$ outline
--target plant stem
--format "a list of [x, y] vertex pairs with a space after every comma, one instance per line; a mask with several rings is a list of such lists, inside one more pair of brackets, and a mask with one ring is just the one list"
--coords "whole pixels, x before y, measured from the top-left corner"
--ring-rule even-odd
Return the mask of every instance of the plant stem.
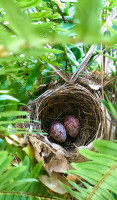
[[58, 5], [57, 3], [57, 7], [61, 15], [64, 22], [65, 24], [65, 19], [63, 14], [59, 6]]
[[53, 13], [54, 15], [54, 10], [53, 5], [51, 0], [48, 1], [50, 1], [50, 5]]

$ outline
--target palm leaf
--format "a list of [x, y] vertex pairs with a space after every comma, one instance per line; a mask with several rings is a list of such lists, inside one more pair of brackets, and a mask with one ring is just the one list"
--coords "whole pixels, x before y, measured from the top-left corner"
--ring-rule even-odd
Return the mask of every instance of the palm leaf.
[[72, 163], [73, 170], [70, 170], [66, 173], [73, 175], [78, 179], [79, 176], [82, 177], [83, 181], [80, 180], [81, 184], [79, 185], [74, 182], [69, 180], [69, 182], [71, 186], [67, 186], [62, 183], [61, 184], [69, 193], [77, 199], [80, 200], [96, 200], [98, 199], [103, 200], [107, 199], [111, 200], [115, 200], [113, 194], [117, 194], [117, 165], [117, 144], [113, 142], [102, 140], [100, 140], [100, 139], [93, 142], [93, 146], [95, 147], [96, 151], [100, 151], [99, 152], [95, 152], [88, 150], [83, 149], [78, 151], [82, 154], [82, 155], [90, 160], [90, 161], [85, 162], [81, 163]]

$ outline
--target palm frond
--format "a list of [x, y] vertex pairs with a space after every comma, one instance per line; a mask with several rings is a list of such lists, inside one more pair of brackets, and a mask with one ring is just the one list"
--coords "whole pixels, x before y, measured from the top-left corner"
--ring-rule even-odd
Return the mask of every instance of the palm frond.
[[[81, 184], [79, 185], [73, 181], [69, 180], [71, 187], [67, 186], [62, 183], [61, 184], [69, 193], [77, 199], [80, 200], [99, 200], [97, 199], [103, 200], [107, 199], [111, 200], [115, 200], [113, 194], [117, 195], [117, 148], [117, 144], [113, 142], [102, 140], [97, 140], [93, 142], [94, 149], [95, 147], [96, 152], [95, 152], [88, 150], [83, 149], [78, 151], [83, 155], [83, 156], [89, 159], [89, 161], [80, 163], [72, 163], [73, 170], [70, 170], [66, 173], [76, 176], [77, 179], [80, 180]], [[77, 178], [81, 176], [82, 179]]]

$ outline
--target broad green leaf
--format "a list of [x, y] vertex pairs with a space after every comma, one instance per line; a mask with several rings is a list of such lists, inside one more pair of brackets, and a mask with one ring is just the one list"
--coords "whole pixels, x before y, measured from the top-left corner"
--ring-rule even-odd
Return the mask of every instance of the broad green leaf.
[[61, 50], [48, 48], [44, 48], [44, 51], [50, 53], [59, 54], [64, 52]]
[[78, 67], [79, 67], [79, 65], [78, 61], [74, 60], [74, 58], [68, 53], [66, 53], [68, 58]]
[[7, 94], [5, 93], [9, 93], [9, 90], [0, 90], [0, 93]]
[[0, 101], [5, 100], [11, 100], [19, 102], [19, 100], [9, 95], [0, 95]]
[[55, 62], [50, 60], [46, 57], [45, 56], [41, 56], [41, 59], [50, 64], [55, 66], [60, 67], [62, 65]]

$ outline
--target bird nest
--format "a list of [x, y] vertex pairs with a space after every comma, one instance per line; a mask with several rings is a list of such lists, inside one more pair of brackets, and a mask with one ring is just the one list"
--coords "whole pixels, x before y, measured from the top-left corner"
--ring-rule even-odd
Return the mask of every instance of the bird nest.
[[[81, 162], [85, 160], [83, 156], [79, 154], [78, 149], [83, 148], [92, 149], [92, 141], [98, 138], [103, 138], [103, 112], [101, 108], [100, 99], [100, 95], [99, 97], [100, 92], [92, 89], [86, 83], [80, 84], [79, 83], [73, 84], [66, 84], [61, 85], [57, 85], [54, 89], [50, 89], [33, 101], [28, 103], [27, 107], [29, 112], [31, 113], [30, 118], [32, 121], [23, 125], [28, 128], [31, 133], [33, 128], [33, 130], [41, 130], [37, 133], [41, 133], [45, 132], [49, 135], [37, 134], [31, 134], [27, 136], [27, 141], [31, 148], [37, 161], [42, 161], [44, 167], [49, 174], [51, 174], [54, 172], [64, 173], [66, 170], [70, 169], [70, 162]], [[54, 140], [49, 134], [49, 127], [51, 123], [57, 121], [63, 124], [65, 118], [70, 115], [72, 115], [78, 118], [80, 124], [80, 128], [78, 136], [74, 138], [68, 135], [66, 141], [60, 143]]]
[[[31, 111], [31, 119], [35, 120], [39, 120], [41, 123], [41, 127], [40, 127], [44, 132], [49, 133], [49, 127], [51, 123], [57, 121], [62, 123], [63, 124], [65, 118], [70, 115], [73, 115], [79, 119], [80, 125], [80, 130], [78, 136], [75, 138], [68, 136], [66, 141], [64, 143], [60, 143], [52, 139], [50, 135], [48, 133], [48, 138], [50, 142], [52, 142], [56, 143], [60, 145], [68, 152], [72, 152], [76, 150], [76, 147], [83, 146], [90, 144], [95, 138], [99, 138], [101, 136], [102, 132], [102, 122], [103, 120], [101, 107], [99, 101], [99, 97], [96, 92], [94, 92], [91, 90], [87, 89], [81, 85], [77, 84], [65, 84], [61, 86], [58, 86], [54, 89], [52, 89], [48, 90], [37, 99], [30, 103], [29, 104], [29, 105], [33, 111], [32, 113]], [[35, 122], [35, 129], [39, 128], [38, 123]]]

